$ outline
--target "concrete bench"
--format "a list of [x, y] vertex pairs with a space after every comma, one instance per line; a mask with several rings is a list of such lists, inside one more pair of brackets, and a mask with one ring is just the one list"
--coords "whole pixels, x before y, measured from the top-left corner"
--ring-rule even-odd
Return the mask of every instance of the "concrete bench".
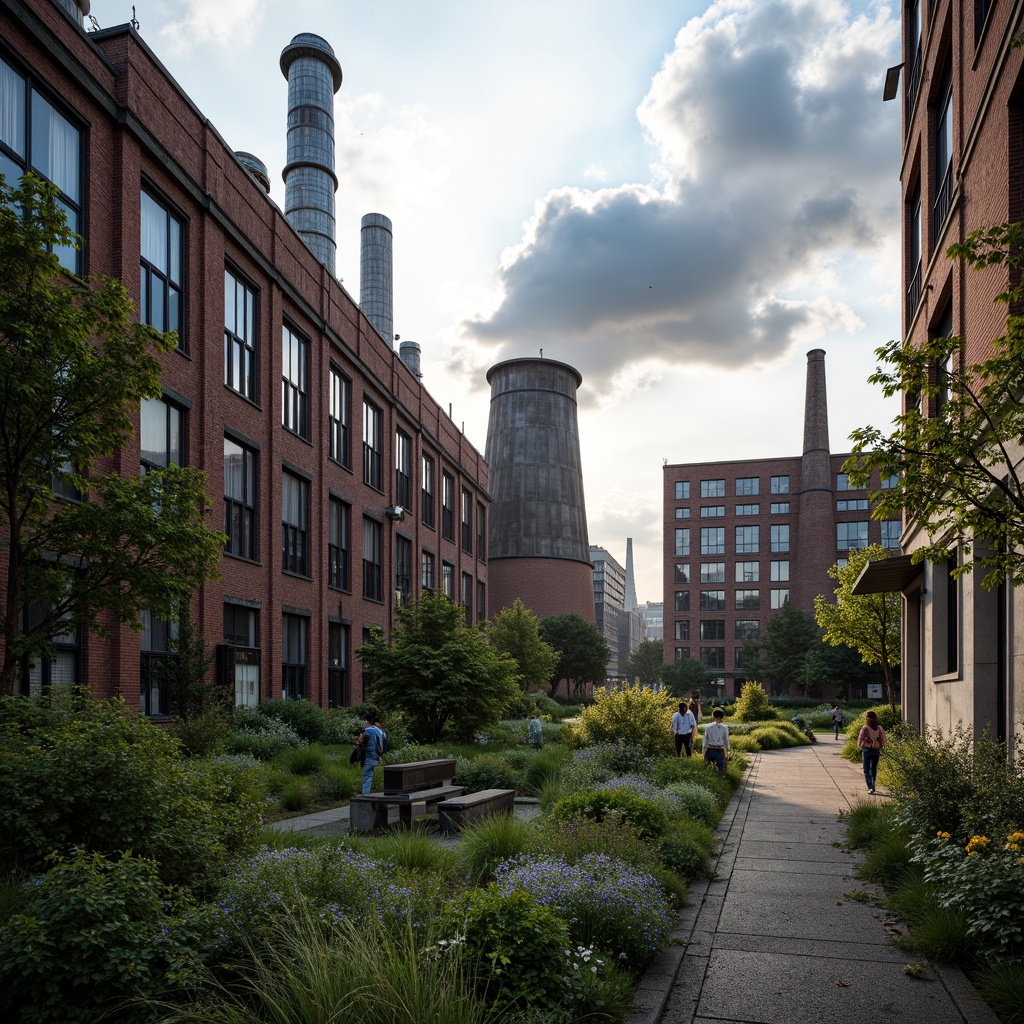
[[450, 784], [456, 773], [457, 763], [454, 759], [436, 759], [426, 761], [397, 764], [386, 764], [383, 768], [383, 792], [387, 795], [396, 795], [417, 790], [428, 789]]
[[389, 808], [397, 807], [400, 825], [409, 829], [417, 816], [425, 814], [439, 802], [463, 795], [465, 787], [451, 785], [456, 769], [456, 761], [452, 759], [438, 759], [429, 761], [384, 766], [384, 792], [352, 796], [349, 801], [350, 829], [354, 831], [381, 831], [389, 826]]
[[440, 832], [446, 836], [461, 830], [468, 823], [493, 814], [507, 814], [513, 811], [515, 790], [492, 789], [458, 796], [444, 800], [438, 804], [438, 817]]

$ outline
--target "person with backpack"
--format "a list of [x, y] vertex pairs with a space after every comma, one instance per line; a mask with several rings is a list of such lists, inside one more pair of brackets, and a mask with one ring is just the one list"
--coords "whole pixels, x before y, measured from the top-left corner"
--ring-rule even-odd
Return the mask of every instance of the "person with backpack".
[[363, 780], [362, 791], [363, 795], [367, 795], [371, 792], [374, 770], [380, 762], [386, 749], [386, 735], [376, 724], [376, 714], [368, 712], [365, 719], [366, 724], [359, 743], [363, 748]]
[[866, 721], [858, 736], [858, 746], [862, 752], [863, 770], [869, 794], [874, 794], [877, 770], [880, 755], [885, 743], [885, 734], [875, 711], [867, 711], [866, 716]]

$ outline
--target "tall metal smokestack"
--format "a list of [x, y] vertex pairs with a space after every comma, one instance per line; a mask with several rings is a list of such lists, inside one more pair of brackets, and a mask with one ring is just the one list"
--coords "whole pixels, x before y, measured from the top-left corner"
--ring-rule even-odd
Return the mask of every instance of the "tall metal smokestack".
[[399, 348], [399, 355], [401, 360], [407, 367], [412, 374], [418, 379], [422, 379], [422, 374], [420, 366], [420, 345], [412, 341], [401, 341]]
[[627, 538], [626, 543], [625, 588], [625, 601], [624, 605], [625, 611], [630, 612], [636, 611], [638, 607], [635, 584], [632, 538]]
[[283, 173], [286, 187], [285, 215], [322, 264], [335, 274], [336, 237], [335, 232], [335, 193], [339, 184], [334, 170], [335, 158], [333, 97], [342, 84], [342, 69], [330, 45], [318, 35], [300, 32], [283, 51], [280, 58], [280, 67], [288, 82], [289, 95], [288, 108], [287, 163]]
[[585, 508], [577, 416], [577, 391], [583, 379], [574, 367], [550, 359], [526, 358], [505, 361], [491, 367], [486, 376], [492, 390], [486, 448], [491, 495], [488, 538], [489, 607], [496, 611], [511, 605], [518, 596], [540, 619], [555, 614], [578, 613], [591, 623], [595, 620], [593, 578]]
[[384, 341], [393, 346], [394, 333], [393, 324], [393, 294], [392, 221], [381, 213], [368, 213], [361, 218], [360, 307]]

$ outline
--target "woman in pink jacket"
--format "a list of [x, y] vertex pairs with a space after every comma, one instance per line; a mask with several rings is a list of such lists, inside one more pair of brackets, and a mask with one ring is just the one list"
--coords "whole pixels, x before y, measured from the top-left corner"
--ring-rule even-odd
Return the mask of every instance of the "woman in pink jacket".
[[858, 739], [858, 746], [862, 752], [863, 769], [869, 794], [875, 793], [875, 783], [878, 763], [880, 754], [885, 742], [885, 734], [874, 711], [867, 711], [866, 716], [866, 723], [859, 732]]

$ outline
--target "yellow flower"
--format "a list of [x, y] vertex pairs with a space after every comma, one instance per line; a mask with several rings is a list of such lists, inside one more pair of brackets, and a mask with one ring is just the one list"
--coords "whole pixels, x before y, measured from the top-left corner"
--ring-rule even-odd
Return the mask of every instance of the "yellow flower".
[[947, 839], [951, 838], [950, 833], [941, 830], [937, 832], [937, 837], [943, 839]]
[[1024, 841], [1024, 831], [1018, 831], [1020, 830], [1012, 832], [1007, 838], [1008, 843], [1019, 843]]
[[965, 850], [971, 857], [986, 850], [989, 842], [987, 837], [980, 835], [975, 835], [969, 840]]
[[1020, 849], [1019, 843], [1015, 842], [1008, 842], [1004, 847], [1005, 850], [1009, 850], [1016, 851]]

